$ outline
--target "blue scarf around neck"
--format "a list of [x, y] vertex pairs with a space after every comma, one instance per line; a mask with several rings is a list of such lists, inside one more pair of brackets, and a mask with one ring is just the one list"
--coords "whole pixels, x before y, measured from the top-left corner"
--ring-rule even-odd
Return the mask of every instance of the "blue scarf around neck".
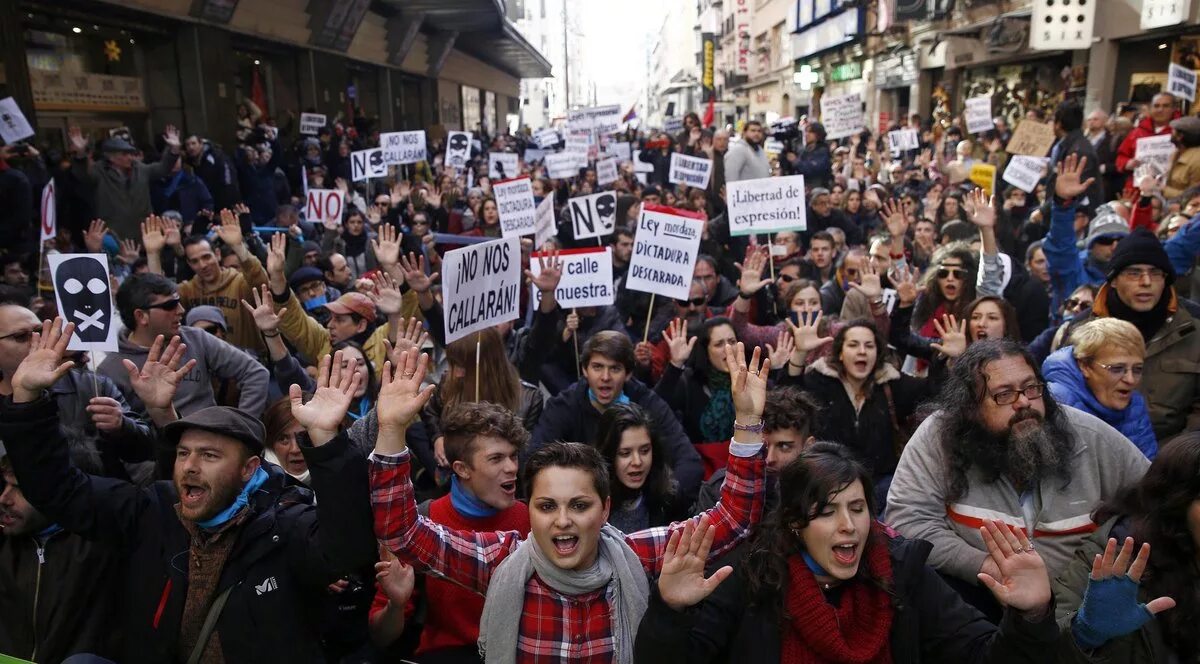
[[234, 502], [227, 508], [209, 519], [196, 523], [199, 527], [208, 530], [216, 529], [222, 526], [235, 516], [240, 510], [248, 505], [250, 495], [256, 491], [265, 483], [269, 476], [267, 472], [260, 466], [238, 495]]
[[610, 404], [604, 405], [600, 404], [593, 390], [589, 387], [587, 391], [587, 395], [590, 402], [606, 408], [610, 405], [617, 404], [626, 404], [630, 403], [630, 399], [623, 391], [618, 394]]
[[466, 517], [479, 519], [493, 516], [500, 511], [480, 500], [462, 485], [457, 476], [453, 475], [451, 479], [451, 489], [450, 494], [452, 506], [461, 514]]

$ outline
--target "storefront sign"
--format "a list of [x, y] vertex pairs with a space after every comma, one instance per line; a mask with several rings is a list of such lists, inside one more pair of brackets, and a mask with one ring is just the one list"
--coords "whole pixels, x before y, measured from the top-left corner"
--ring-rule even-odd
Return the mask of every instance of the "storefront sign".
[[805, 29], [793, 35], [791, 52], [811, 57], [829, 49], [859, 39], [859, 35], [865, 33], [865, 9], [861, 7], [854, 7], [831, 16], [826, 20]]
[[35, 106], [43, 110], [76, 109], [83, 108], [94, 109], [143, 111], [146, 107], [141, 78], [87, 73], [70, 73], [37, 69], [29, 69]]
[[1057, 2], [1053, 0], [1034, 0], [1032, 15], [1033, 32], [1030, 36], [1030, 48], [1034, 50], [1060, 50], [1089, 49], [1092, 44], [1096, 2], [1077, 3]]
[[1189, 14], [1192, 4], [1192, 0], [1142, 0], [1142, 7], [1140, 29], [1145, 30], [1178, 24], [1185, 21]]
[[715, 69], [716, 35], [710, 32], [706, 32], [701, 34], [701, 73], [700, 77], [702, 94], [701, 95], [701, 102], [706, 103], [715, 96]]
[[734, 0], [734, 13], [736, 40], [737, 46], [734, 73], [740, 76], [750, 76], [750, 62], [752, 54], [751, 37], [752, 0]]
[[916, 56], [913, 51], [906, 51], [878, 60], [875, 69], [877, 87], [886, 88], [905, 87], [916, 83], [918, 79]]
[[834, 82], [843, 82], [861, 79], [862, 75], [862, 63], [857, 61], [836, 65], [831, 68], [830, 78]]

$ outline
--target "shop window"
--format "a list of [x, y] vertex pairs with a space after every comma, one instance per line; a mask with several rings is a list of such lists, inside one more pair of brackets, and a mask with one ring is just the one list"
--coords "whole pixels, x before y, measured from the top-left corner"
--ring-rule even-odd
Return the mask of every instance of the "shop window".
[[478, 130], [482, 122], [481, 113], [481, 105], [482, 105], [480, 89], [464, 85], [461, 89], [463, 129], [467, 131], [474, 131]]
[[497, 127], [497, 116], [496, 93], [487, 90], [484, 94], [484, 101], [482, 117], [482, 122], [484, 129], [488, 136], [495, 136]]

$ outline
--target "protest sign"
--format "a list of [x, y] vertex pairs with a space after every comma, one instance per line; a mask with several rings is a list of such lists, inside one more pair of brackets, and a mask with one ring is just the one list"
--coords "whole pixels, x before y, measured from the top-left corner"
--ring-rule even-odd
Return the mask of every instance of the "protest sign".
[[615, 227], [616, 219], [616, 194], [612, 192], [602, 192], [591, 195], [569, 198], [567, 209], [573, 228], [573, 236], [576, 240], [604, 236], [612, 233]]
[[1049, 124], [1030, 119], [1023, 119], [1016, 127], [1005, 149], [1010, 154], [1023, 155], [1037, 157], [1045, 157], [1055, 141], [1054, 128]]
[[554, 203], [554, 195], [545, 197], [537, 206], [535, 212], [535, 246], [539, 248], [544, 247], [547, 242], [556, 238], [557, 232]]
[[1196, 70], [1186, 68], [1172, 62], [1169, 66], [1167, 92], [1191, 102], [1195, 102], [1196, 84], [1197, 74]]
[[324, 114], [306, 113], [302, 113], [300, 119], [300, 133], [304, 135], [317, 135], [321, 129], [325, 127], [327, 123], [327, 119]]
[[13, 97], [0, 98], [0, 135], [6, 144], [11, 144], [34, 135], [33, 129]]
[[55, 183], [53, 179], [49, 179], [42, 192], [40, 215], [41, 223], [40, 241], [44, 243], [55, 238], [57, 234], [56, 213], [56, 202]]
[[379, 148], [363, 150], [351, 152], [352, 180], [356, 182], [366, 179], [377, 177], [386, 177], [388, 172], [388, 166], [384, 161], [383, 150]]
[[1168, 132], [1157, 136], [1140, 138], [1136, 140], [1135, 159], [1140, 162], [1137, 171], [1144, 171], [1135, 175], [1135, 181], [1144, 174], [1161, 175], [1169, 171], [1171, 158], [1175, 150], [1171, 133]]
[[669, 134], [678, 134], [683, 128], [683, 122], [682, 118], [676, 117], [666, 117], [664, 121], [663, 131]]
[[862, 131], [863, 127], [862, 99], [860, 93], [854, 93], [837, 96], [826, 96], [821, 98], [821, 118], [827, 133], [826, 139], [831, 140], [847, 137]]
[[992, 117], [990, 96], [979, 96], [970, 98], [965, 101], [964, 115], [968, 133], [974, 134], [988, 131], [994, 128]]
[[427, 159], [425, 131], [421, 130], [413, 131], [382, 133], [380, 137], [380, 146], [384, 152], [384, 162], [389, 165], [416, 163]]
[[447, 344], [481, 330], [519, 317], [521, 273], [521, 254], [519, 237], [509, 237], [448, 251], [443, 258], [442, 269], [443, 314]]
[[1004, 182], [1011, 184], [1028, 193], [1033, 193], [1037, 183], [1045, 176], [1048, 158], [1014, 155], [1010, 159], [1006, 167], [1002, 178]]
[[559, 152], [555, 153], [547, 154], [544, 162], [548, 176], [557, 179], [564, 179], [578, 176], [579, 168], [577, 161], [577, 155], [569, 152]]
[[968, 179], [973, 183], [985, 190], [988, 195], [994, 194], [994, 183], [996, 172], [996, 166], [989, 164], [976, 163], [972, 166]]
[[669, 207], [644, 204], [637, 225], [633, 252], [625, 281], [625, 288], [650, 293], [677, 300], [688, 299], [704, 221], [693, 213]]
[[315, 223], [323, 223], [328, 220], [341, 224], [344, 207], [344, 194], [341, 190], [309, 189], [307, 193], [306, 214], [306, 220]]
[[103, 351], [114, 352], [118, 350], [117, 334], [108, 267], [108, 256], [102, 253], [92, 254], [52, 254], [47, 257], [60, 314], [64, 323], [74, 323], [76, 328], [68, 346], [69, 350]]
[[494, 182], [492, 188], [499, 214], [503, 237], [520, 236], [534, 234], [536, 230], [535, 206], [530, 177], [522, 177], [510, 180]]
[[633, 162], [635, 173], [651, 173], [655, 170], [653, 164], [643, 161], [640, 157], [642, 150], [633, 150], [631, 162]]
[[533, 138], [538, 147], [544, 149], [549, 149], [559, 144], [560, 138], [556, 130], [552, 128], [544, 128], [539, 130], [534, 134]]
[[568, 111], [568, 127], [572, 130], [578, 130], [599, 135], [616, 132], [620, 128], [622, 114], [619, 105], [604, 106], [572, 110]]
[[892, 131], [888, 133], [889, 140], [892, 151], [895, 154], [905, 151], [919, 149], [919, 137], [916, 129], [909, 128]]
[[[562, 267], [562, 276], [554, 296], [563, 309], [594, 306], [609, 306], [615, 302], [615, 291], [613, 285], [611, 247], [596, 247], [565, 250], [558, 252]], [[547, 255], [536, 252], [531, 255], [530, 266], [532, 274], [536, 277], [541, 271], [539, 257]], [[532, 294], [531, 306], [535, 308], [540, 305], [541, 293], [536, 286], [531, 284]]]
[[801, 231], [806, 229], [806, 200], [804, 178], [803, 174], [784, 177], [773, 177], [732, 182], [727, 183], [729, 234], [736, 236], [791, 230]]
[[456, 131], [448, 133], [445, 161], [446, 165], [456, 169], [461, 169], [465, 168], [470, 158], [471, 148], [471, 135], [467, 132], [460, 132]]
[[763, 148], [768, 154], [775, 155], [781, 154], [785, 148], [783, 142], [773, 138], [767, 138], [764, 142]]
[[526, 163], [542, 161], [546, 155], [546, 151], [536, 148], [527, 148], [523, 156]]
[[614, 142], [608, 144], [605, 148], [605, 152], [615, 156], [621, 162], [629, 162], [632, 158], [631, 144], [627, 142]]
[[608, 158], [598, 161], [596, 165], [597, 183], [601, 186], [606, 186], [615, 182], [618, 178], [617, 157], [608, 157]]
[[489, 177], [493, 180], [500, 180], [514, 178], [519, 174], [518, 155], [515, 153], [491, 153], [489, 156]]
[[703, 188], [707, 187], [711, 175], [712, 163], [710, 159], [690, 157], [678, 152], [672, 152], [668, 181], [674, 184], [684, 184], [692, 187]]
[[591, 147], [590, 136], [586, 133], [572, 132], [567, 135], [565, 152], [574, 154], [576, 158], [576, 166], [579, 168], [585, 168], [588, 164], [589, 154]]

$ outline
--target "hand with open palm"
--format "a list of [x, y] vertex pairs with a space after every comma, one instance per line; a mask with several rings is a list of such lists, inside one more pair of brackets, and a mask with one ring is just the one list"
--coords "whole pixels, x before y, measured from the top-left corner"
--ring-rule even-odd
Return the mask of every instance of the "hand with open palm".
[[963, 354], [967, 348], [968, 342], [966, 331], [967, 320], [958, 321], [956, 316], [943, 314], [941, 321], [934, 317], [933, 322], [936, 331], [941, 339], [940, 343], [931, 343], [930, 347], [950, 358], [956, 358]]
[[291, 384], [289, 391], [292, 417], [301, 425], [305, 427], [314, 445], [323, 445], [336, 436], [361, 382], [361, 375], [351, 367], [343, 367], [342, 351], [338, 351], [331, 357], [327, 354], [321, 359], [317, 373], [317, 388], [309, 402], [304, 404], [302, 390], [298, 384]]
[[[429, 354], [413, 351], [401, 352], [398, 364], [387, 362], [381, 374], [381, 385], [377, 402], [377, 415], [381, 435], [377, 443], [377, 449], [384, 453], [395, 453], [404, 449], [404, 436], [391, 436], [389, 441], [384, 441], [383, 431], [402, 431], [415, 419], [433, 393], [434, 385], [421, 386], [428, 370]], [[400, 449], [380, 449], [386, 446], [392, 447], [398, 445]]]
[[697, 337], [688, 337], [685, 323], [682, 319], [676, 318], [671, 321], [663, 332], [663, 338], [667, 343], [670, 354], [670, 363], [678, 369], [682, 369], [690, 356], [697, 341]]
[[748, 365], [746, 360], [744, 343], [738, 341], [735, 345], [725, 345], [726, 365], [730, 373], [732, 398], [734, 404], [736, 420], [745, 424], [751, 424], [760, 420], [764, 411], [769, 371], [770, 371], [769, 358], [764, 358], [761, 347], [755, 347]]
[[425, 271], [425, 260], [423, 256], [418, 256], [410, 252], [407, 257], [401, 256], [400, 261], [400, 266], [407, 284], [415, 293], [424, 293], [429, 291], [439, 274], [435, 272], [427, 275]]
[[990, 557], [999, 572], [999, 578], [987, 573], [980, 572], [977, 576], [1001, 604], [1024, 612], [1037, 613], [1043, 610], [1048, 611], [1052, 595], [1050, 581], [1045, 563], [1021, 528], [1012, 528], [1002, 522], [985, 519], [984, 526], [979, 529]]
[[17, 403], [26, 403], [38, 399], [43, 391], [51, 387], [73, 367], [73, 362], [62, 360], [75, 327], [73, 323], [68, 323], [64, 330], [61, 318], [57, 317], [52, 321], [43, 321], [41, 331], [33, 333], [29, 352], [11, 377], [13, 392], [13, 401]]
[[261, 285], [261, 291], [257, 289], [252, 291], [253, 304], [244, 299], [240, 302], [251, 316], [257, 328], [264, 333], [271, 334], [278, 330], [280, 320], [287, 310], [286, 306], [281, 308], [276, 313], [268, 285]]
[[789, 318], [786, 322], [795, 339], [795, 351], [805, 356], [809, 353], [820, 348], [825, 344], [832, 342], [832, 337], [820, 336], [820, 326], [824, 313], [818, 312], [801, 315], [800, 324], [796, 326]]
[[123, 359], [122, 363], [128, 373], [130, 384], [147, 409], [165, 411], [173, 408], [173, 400], [179, 385], [185, 377], [197, 364], [197, 359], [190, 359], [180, 367], [180, 363], [186, 355], [187, 345], [183, 343], [179, 336], [174, 336], [164, 349], [164, 335], [158, 335], [150, 348], [146, 359], [141, 368], [128, 359]]
[[681, 528], [677, 527], [671, 534], [664, 552], [663, 567], [658, 579], [659, 595], [667, 605], [676, 611], [681, 611], [702, 601], [714, 591], [716, 587], [732, 574], [732, 567], [724, 566], [705, 579], [705, 569], [716, 531], [715, 526], [710, 525], [708, 515], [700, 516], [698, 524], [690, 520]]
[[1083, 195], [1094, 182], [1095, 178], [1089, 178], [1085, 181], [1081, 181], [1087, 162], [1087, 156], [1081, 157], [1072, 152], [1058, 165], [1058, 173], [1055, 179], [1055, 193], [1060, 199], [1071, 200]]

